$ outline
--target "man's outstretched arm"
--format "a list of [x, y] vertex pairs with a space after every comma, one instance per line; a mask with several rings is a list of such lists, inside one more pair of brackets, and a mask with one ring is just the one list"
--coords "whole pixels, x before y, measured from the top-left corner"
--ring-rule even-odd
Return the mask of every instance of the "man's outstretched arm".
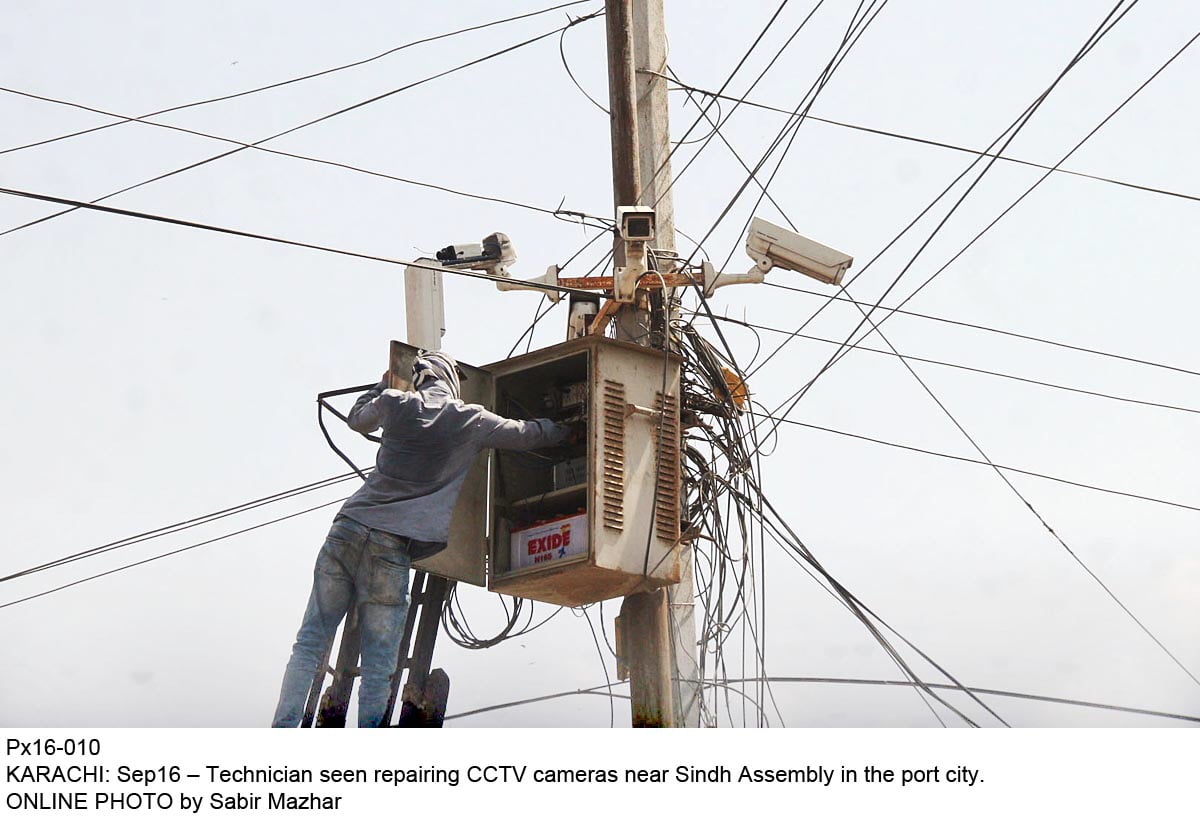
[[362, 434], [369, 434], [382, 427], [386, 412], [379, 398], [388, 386], [388, 373], [384, 373], [382, 380], [375, 386], [363, 393], [356, 401], [354, 406], [347, 415], [347, 423], [350, 428]]
[[567, 441], [571, 434], [571, 428], [548, 419], [520, 420], [505, 418], [485, 410], [481, 415], [479, 422], [482, 428], [481, 446], [510, 450], [529, 450], [559, 445]]

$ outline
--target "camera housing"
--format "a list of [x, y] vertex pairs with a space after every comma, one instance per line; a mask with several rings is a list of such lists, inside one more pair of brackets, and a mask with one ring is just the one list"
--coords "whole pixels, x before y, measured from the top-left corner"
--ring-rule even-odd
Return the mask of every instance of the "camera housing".
[[437, 260], [445, 267], [459, 267], [486, 272], [493, 275], [507, 276], [507, 270], [517, 259], [514, 246], [508, 236], [501, 232], [495, 232], [484, 238], [481, 242], [452, 245], [447, 246], [436, 253]]
[[758, 268], [764, 273], [775, 267], [795, 271], [820, 281], [836, 285], [840, 284], [845, 271], [852, 265], [853, 257], [760, 218], [752, 219], [746, 242], [746, 252], [755, 261]]
[[656, 215], [653, 207], [645, 206], [619, 206], [617, 210], [617, 217], [621, 238], [627, 242], [651, 242], [655, 240], [656, 234]]

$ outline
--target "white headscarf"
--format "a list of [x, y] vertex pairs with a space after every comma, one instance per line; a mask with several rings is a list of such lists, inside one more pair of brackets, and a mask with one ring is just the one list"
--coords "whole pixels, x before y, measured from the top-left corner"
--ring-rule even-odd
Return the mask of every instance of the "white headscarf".
[[446, 387], [456, 399], [461, 397], [461, 387], [457, 363], [454, 358], [440, 351], [429, 351], [421, 350], [413, 362], [413, 380], [414, 388], [419, 389], [426, 385], [436, 381]]

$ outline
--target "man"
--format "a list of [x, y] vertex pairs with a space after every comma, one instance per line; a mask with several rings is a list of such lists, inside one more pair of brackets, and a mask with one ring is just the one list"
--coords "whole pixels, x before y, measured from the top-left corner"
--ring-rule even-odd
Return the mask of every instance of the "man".
[[480, 450], [487, 448], [526, 450], [556, 445], [568, 439], [570, 428], [545, 419], [526, 421], [507, 419], [460, 400], [459, 370], [453, 358], [441, 352], [420, 352], [413, 365], [413, 393], [387, 387], [387, 377], [360, 397], [348, 416], [349, 427], [364, 434], [384, 429], [375, 468], [361, 488], [341, 506], [315, 564], [313, 588], [285, 673], [273, 727], [298, 726], [312, 681], [330, 647], [337, 628], [352, 604], [357, 602], [362, 636], [358, 721], [360, 728], [382, 725], [408, 607], [408, 581], [411, 562], [445, 549], [452, 510], [467, 473]]

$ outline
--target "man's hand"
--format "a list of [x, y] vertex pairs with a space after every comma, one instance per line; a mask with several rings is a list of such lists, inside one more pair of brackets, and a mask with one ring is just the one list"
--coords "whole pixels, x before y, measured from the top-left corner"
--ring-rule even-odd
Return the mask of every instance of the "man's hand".
[[564, 424], [568, 430], [568, 436], [566, 440], [566, 445], [574, 445], [586, 441], [587, 428], [586, 421], [580, 420]]

